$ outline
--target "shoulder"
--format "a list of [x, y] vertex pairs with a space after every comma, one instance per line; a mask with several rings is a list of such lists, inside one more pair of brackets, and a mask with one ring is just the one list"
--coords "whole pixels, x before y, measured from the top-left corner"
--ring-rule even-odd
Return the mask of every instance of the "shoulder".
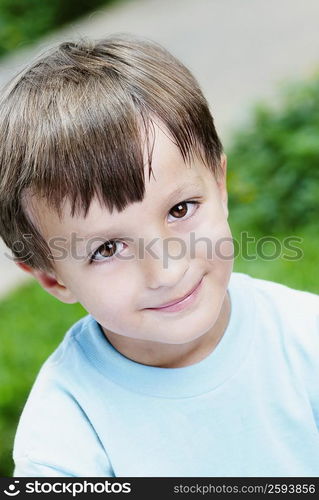
[[259, 334], [268, 337], [264, 340], [273, 346], [279, 340], [290, 360], [298, 364], [304, 373], [310, 371], [319, 375], [319, 366], [318, 362], [319, 350], [319, 295], [309, 292], [292, 288], [280, 283], [256, 278], [243, 273], [233, 273], [232, 283], [244, 298], [240, 299], [245, 301], [245, 296], [253, 297], [255, 312], [255, 328]]
[[86, 316], [71, 327], [58, 347], [43, 365], [33, 385], [20, 418], [15, 438], [13, 454], [15, 465], [15, 476], [108, 476], [112, 475], [109, 461], [92, 424], [80, 401], [75, 396], [72, 390], [73, 379], [77, 376], [72, 368], [80, 365], [83, 376], [87, 368], [83, 360], [81, 343], [86, 335], [90, 317]]
[[287, 321], [295, 322], [308, 320], [313, 321], [319, 321], [319, 295], [307, 291], [295, 289], [283, 284], [277, 282], [256, 278], [244, 273], [233, 273], [232, 278], [234, 285], [241, 290], [254, 295], [256, 306], [262, 305], [267, 306], [279, 315], [283, 314]]

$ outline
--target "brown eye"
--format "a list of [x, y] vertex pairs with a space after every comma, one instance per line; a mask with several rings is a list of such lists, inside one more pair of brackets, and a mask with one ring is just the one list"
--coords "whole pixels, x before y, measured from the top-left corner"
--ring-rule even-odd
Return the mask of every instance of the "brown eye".
[[190, 219], [195, 213], [200, 204], [200, 202], [196, 201], [183, 201], [173, 206], [169, 213], [169, 216], [173, 218], [169, 221], [171, 222], [178, 221], [176, 220], [182, 221]]
[[114, 256], [116, 256], [117, 253], [122, 250], [124, 245], [122, 242], [114, 240], [109, 240], [102, 244], [92, 255], [90, 259], [90, 262], [96, 261], [100, 261], [104, 262], [111, 261]]
[[104, 257], [112, 257], [116, 252], [116, 247], [117, 249], [116, 242], [114, 241], [106, 241], [100, 248], [99, 246], [98, 252]]
[[180, 218], [185, 217], [183, 216], [187, 215], [188, 211], [187, 203], [186, 202], [182, 202], [177, 205], [176, 205], [171, 209], [170, 213], [173, 217]]

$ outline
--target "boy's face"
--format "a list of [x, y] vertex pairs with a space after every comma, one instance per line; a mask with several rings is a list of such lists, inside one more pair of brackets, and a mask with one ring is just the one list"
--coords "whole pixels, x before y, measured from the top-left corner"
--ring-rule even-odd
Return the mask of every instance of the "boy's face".
[[[73, 232], [73, 249], [65, 258], [55, 260], [56, 280], [46, 280], [44, 273], [34, 272], [35, 276], [47, 290], [64, 302], [80, 302], [105, 330], [126, 338], [170, 344], [182, 344], [197, 339], [214, 327], [221, 311], [233, 265], [233, 246], [228, 222], [227, 197], [225, 181], [226, 161], [223, 157], [223, 175], [218, 183], [211, 171], [196, 157], [190, 166], [185, 164], [177, 146], [156, 126], [156, 132], [152, 163], [153, 174], [149, 180], [147, 164], [145, 168], [145, 181], [146, 193], [143, 200], [129, 205], [121, 213], [114, 210], [112, 214], [95, 199], [92, 203], [86, 218], [70, 216], [70, 206], [66, 203], [62, 223], [39, 199], [34, 210], [46, 241], [53, 237], [65, 238], [69, 243]], [[198, 286], [197, 291], [189, 298], [174, 308], [158, 308], [163, 305], [181, 298]], [[98, 250], [95, 255], [96, 261], [91, 263], [85, 253]], [[114, 242], [106, 246], [100, 246], [107, 240]], [[87, 241], [79, 240], [90, 234], [91, 238]], [[115, 256], [109, 258], [115, 250]]]

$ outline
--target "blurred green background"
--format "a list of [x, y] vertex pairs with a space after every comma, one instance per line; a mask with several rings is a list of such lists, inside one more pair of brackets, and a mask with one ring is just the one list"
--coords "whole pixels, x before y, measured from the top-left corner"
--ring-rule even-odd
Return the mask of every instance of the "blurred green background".
[[[277, 238], [277, 246], [282, 248], [280, 257], [268, 260], [267, 256], [274, 256], [274, 243], [265, 244], [262, 254], [255, 260], [247, 260], [240, 256], [235, 260], [234, 271], [250, 273], [254, 276], [279, 282], [295, 288], [319, 293], [318, 256], [319, 187], [319, 72], [307, 81], [290, 83], [283, 87], [275, 106], [265, 102], [255, 106], [248, 126], [235, 133], [228, 154], [229, 221], [234, 239], [240, 241], [241, 232], [246, 231], [257, 240], [263, 237]], [[301, 258], [292, 259], [294, 252], [286, 251], [287, 245], [284, 240], [290, 237], [299, 238], [295, 245]], [[256, 245], [252, 244], [249, 253], [253, 255]]]
[[[234, 134], [232, 142], [226, 151], [228, 158], [229, 223], [234, 237], [239, 243], [243, 230], [256, 239], [266, 236], [274, 236], [281, 244], [288, 236], [296, 236], [303, 240], [297, 245], [303, 256], [298, 260], [290, 260], [281, 256], [275, 259], [269, 259], [256, 255], [256, 260], [246, 260], [240, 255], [235, 258], [234, 270], [248, 273], [255, 277], [276, 281], [295, 288], [319, 293], [318, 278], [319, 259], [318, 252], [319, 176], [319, 77], [315, 76], [309, 81], [296, 83], [286, 88], [275, 108], [266, 103], [259, 103], [252, 113], [251, 119], [245, 128]], [[38, 283], [32, 282], [21, 287], [0, 301], [0, 476], [11, 476], [13, 471], [12, 454], [13, 440], [19, 416], [40, 366], [62, 339], [67, 329], [86, 312], [79, 304], [65, 305], [42, 290]], [[25, 44], [48, 31], [105, 2], [100, 1], [54, 2], [0, 0], [0, 55]], [[250, 255], [255, 253], [256, 245], [251, 244]], [[269, 256], [274, 251], [270, 243]]]

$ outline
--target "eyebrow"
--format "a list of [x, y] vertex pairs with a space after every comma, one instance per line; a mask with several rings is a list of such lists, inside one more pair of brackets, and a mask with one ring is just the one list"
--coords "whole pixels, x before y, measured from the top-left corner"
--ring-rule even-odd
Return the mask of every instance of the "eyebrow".
[[[173, 203], [178, 197], [186, 196], [186, 194], [191, 194], [191, 191], [198, 190], [202, 188], [202, 184], [199, 177], [197, 177], [191, 182], [184, 182], [180, 185], [168, 195], [165, 199], [165, 204]], [[85, 241], [90, 240], [91, 238], [98, 237], [111, 239], [115, 237], [120, 231], [114, 227], [110, 227], [101, 231], [97, 231], [86, 234], [80, 237]]]
[[200, 178], [195, 178], [197, 179], [193, 182], [185, 182], [178, 186], [174, 191], [169, 194], [166, 200], [167, 202], [171, 202], [179, 196], [182, 196], [188, 194], [193, 190], [198, 190], [202, 188], [202, 184], [199, 182]]

